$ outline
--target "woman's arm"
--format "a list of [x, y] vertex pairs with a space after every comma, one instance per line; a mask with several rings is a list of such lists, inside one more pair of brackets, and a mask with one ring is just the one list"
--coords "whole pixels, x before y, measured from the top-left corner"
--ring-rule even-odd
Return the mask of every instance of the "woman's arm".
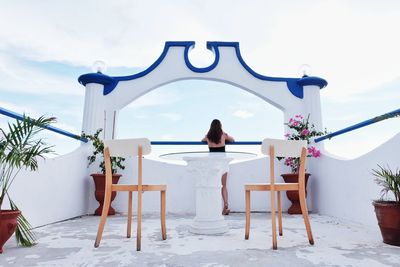
[[225, 133], [225, 140], [229, 142], [234, 142], [235, 141], [233, 137], [228, 135], [229, 134]]

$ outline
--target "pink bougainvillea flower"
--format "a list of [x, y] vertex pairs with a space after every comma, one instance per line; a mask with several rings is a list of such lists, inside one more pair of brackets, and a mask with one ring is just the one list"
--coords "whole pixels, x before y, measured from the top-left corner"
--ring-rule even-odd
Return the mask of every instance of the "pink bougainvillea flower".
[[308, 129], [303, 129], [305, 130], [301, 130], [303, 131], [299, 134], [302, 136], [306, 136], [311, 133], [310, 132]]
[[299, 121], [293, 120], [291, 124], [291, 125], [295, 127], [299, 125]]
[[308, 152], [311, 156], [316, 158], [321, 156], [321, 155], [320, 151], [315, 148], [314, 146], [310, 146], [308, 149]]
[[293, 162], [292, 158], [288, 157], [290, 158], [286, 158], [285, 161], [284, 165], [285, 164], [287, 166], [292, 166]]
[[[310, 137], [320, 136], [326, 134], [326, 130], [324, 131], [319, 131], [315, 129], [315, 125], [309, 122], [309, 114], [306, 119], [300, 114], [296, 114], [285, 123], [288, 127], [294, 131], [285, 134], [285, 138], [291, 140], [306, 140], [308, 145], [310, 144]], [[287, 166], [291, 167], [293, 173], [298, 171], [299, 165], [299, 158], [286, 158], [284, 164]], [[309, 157], [313, 157], [317, 158], [321, 156], [321, 152], [314, 147], [310, 146], [307, 151], [308, 151], [307, 156]]]

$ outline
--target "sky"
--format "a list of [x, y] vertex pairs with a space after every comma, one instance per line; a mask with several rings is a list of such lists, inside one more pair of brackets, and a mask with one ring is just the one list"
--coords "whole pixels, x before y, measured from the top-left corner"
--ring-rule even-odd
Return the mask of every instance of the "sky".
[[[329, 85], [321, 91], [323, 125], [331, 132], [399, 108], [400, 91], [400, 38], [397, 33], [400, 25], [400, 1], [311, 1], [224, 1], [171, 1], [0, 1], [0, 107], [37, 117], [44, 114], [58, 118], [56, 126], [74, 133], [81, 133], [85, 88], [76, 81], [81, 74], [92, 72], [93, 61], [100, 60], [106, 62], [108, 75], [131, 75], [147, 68], [158, 58], [166, 41], [196, 41], [196, 47], [189, 55], [193, 65], [200, 67], [209, 66], [213, 60], [213, 54], [206, 49], [206, 41], [236, 41], [240, 43], [241, 54], [248, 65], [259, 74], [278, 77], [301, 77], [301, 64], [311, 65], [311, 75], [326, 79]], [[204, 136], [213, 118], [220, 118], [225, 131], [234, 136], [237, 141], [260, 140], [266, 137], [283, 138], [283, 113], [253, 95], [229, 85], [206, 81], [181, 81], [161, 87], [140, 98], [121, 110], [117, 126], [118, 138], [146, 136], [153, 140], [199, 140]], [[343, 157], [354, 158], [369, 151], [398, 133], [400, 129], [399, 118], [392, 119], [325, 141], [326, 150]], [[71, 151], [81, 144], [77, 141], [51, 133], [45, 133], [49, 143], [54, 144], [58, 156]], [[4, 128], [9, 120], [1, 116], [0, 127]]]

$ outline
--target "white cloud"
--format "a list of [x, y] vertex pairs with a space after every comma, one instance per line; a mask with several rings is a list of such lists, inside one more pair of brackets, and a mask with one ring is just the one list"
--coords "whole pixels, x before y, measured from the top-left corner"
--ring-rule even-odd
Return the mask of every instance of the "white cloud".
[[249, 118], [254, 116], [254, 114], [248, 111], [244, 110], [238, 110], [234, 112], [233, 115], [240, 118], [245, 119]]
[[[31, 116], [29, 117], [35, 118], [40, 116], [38, 112], [35, 110], [31, 108], [24, 106], [18, 105], [12, 104], [14, 103], [4, 102], [0, 101], [0, 107], [1, 107], [10, 111], [17, 113], [21, 115], [25, 114]], [[2, 115], [0, 115], [0, 116], [4, 116]]]
[[77, 81], [76, 77], [71, 77], [51, 74], [51, 73], [29, 66], [22, 60], [17, 57], [0, 52], [0, 89], [7, 91], [14, 92], [16, 91], [43, 95], [51, 93], [69, 95], [84, 95], [84, 88]]
[[[161, 53], [165, 40], [197, 40], [197, 49], [193, 50], [190, 56], [198, 67], [211, 63], [212, 59], [205, 50], [205, 40], [241, 41], [242, 56], [251, 67], [263, 74], [273, 76], [292, 76], [299, 77], [298, 67], [304, 63], [310, 64], [313, 69], [313, 74], [327, 79], [330, 85], [324, 91], [324, 97], [343, 99], [355, 93], [362, 92], [398, 76], [398, 64], [400, 56], [396, 49], [400, 46], [400, 37], [394, 33], [400, 23], [399, 2], [393, 1], [383, 4], [364, 0], [361, 4], [347, 1], [296, 2], [254, 1], [250, 4], [246, 2], [216, 1], [179, 1], [157, 2], [156, 9], [153, 1], [98, 1], [98, 6], [93, 13], [93, 2], [66, 1], [61, 4], [49, 1], [38, 3], [10, 1], [3, 5], [0, 11], [1, 24], [10, 26], [0, 28], [0, 50], [41, 61], [49, 60], [89, 66], [97, 59], [102, 59], [110, 66], [149, 66]], [[228, 3], [230, 9], [222, 14], [220, 9], [225, 9]], [[100, 35], [93, 28], [101, 29]]]
[[163, 113], [161, 114], [160, 115], [160, 116], [169, 120], [174, 121], [178, 121], [182, 119], [182, 114], [176, 113]]

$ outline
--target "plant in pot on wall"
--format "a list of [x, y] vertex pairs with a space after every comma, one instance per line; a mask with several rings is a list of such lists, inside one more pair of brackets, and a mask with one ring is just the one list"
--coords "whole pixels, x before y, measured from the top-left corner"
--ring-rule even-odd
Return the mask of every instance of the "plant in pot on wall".
[[[290, 118], [288, 122], [284, 124], [293, 131], [290, 132], [292, 133], [288, 133], [284, 136], [289, 140], [306, 140], [308, 145], [310, 144], [310, 140], [315, 137], [324, 135], [328, 134], [326, 130], [322, 131], [318, 131], [315, 129], [315, 125], [309, 122], [309, 114], [306, 119], [301, 115], [297, 114], [294, 118]], [[298, 171], [300, 163], [300, 159], [288, 157], [289, 158], [285, 158], [284, 164], [292, 169], [290, 174], [281, 174], [282, 177], [286, 183], [298, 183]], [[292, 203], [291, 207], [289, 207], [288, 212], [290, 214], [301, 214], [301, 210], [300, 206], [298, 193], [295, 191], [287, 191], [286, 194], [288, 198]], [[308, 146], [308, 152], [307, 157], [313, 157], [317, 158], [321, 155], [320, 151], [313, 146]], [[308, 178], [312, 175], [309, 173], [305, 173], [305, 186], [307, 187]], [[306, 191], [306, 197], [307, 195], [307, 189]]]
[[[38, 135], [43, 129], [55, 121], [55, 118], [49, 118], [41, 117], [35, 120], [29, 118], [24, 116], [21, 121], [17, 120], [13, 125], [9, 123], [7, 130], [0, 128], [0, 253], [3, 253], [3, 246], [8, 239], [12, 236], [15, 230], [18, 245], [31, 246], [35, 244], [35, 237], [32, 231], [32, 227], [26, 219], [21, 213], [16, 204], [11, 198], [9, 190], [14, 181], [21, 170], [37, 171], [38, 167], [38, 158], [52, 152], [51, 146], [48, 146]], [[7, 199], [9, 204], [10, 209], [3, 209]]]
[[[93, 147], [93, 154], [90, 156], [88, 156], [89, 164], [90, 165], [95, 162], [98, 156], [101, 160], [99, 166], [102, 173], [95, 173], [91, 174], [95, 184], [95, 198], [99, 203], [99, 207], [96, 209], [94, 214], [99, 216], [102, 212], [104, 200], [105, 184], [105, 164], [103, 156], [104, 145], [103, 141], [99, 137], [99, 135], [102, 131], [102, 129], [98, 129], [95, 134], [91, 135], [82, 133], [82, 137], [89, 139], [92, 143]], [[111, 157], [112, 171], [113, 174], [112, 179], [112, 184], [118, 184], [119, 179], [122, 175], [116, 173], [118, 169], [125, 169], [124, 163], [125, 159], [121, 157]], [[110, 204], [108, 215], [115, 215], [115, 209], [111, 207], [111, 203]], [[112, 192], [111, 201], [112, 202], [116, 196], [116, 192]]]
[[[381, 195], [381, 200], [375, 200], [373, 203], [378, 222], [380, 228], [384, 243], [397, 246], [400, 246], [400, 170], [397, 169], [394, 173], [390, 168], [385, 168], [379, 165], [378, 164], [379, 170], [372, 170], [372, 174], [375, 176], [375, 180], [378, 185], [382, 186]], [[388, 200], [387, 196], [391, 193], [395, 200]], [[387, 200], [383, 200], [385, 196]]]

